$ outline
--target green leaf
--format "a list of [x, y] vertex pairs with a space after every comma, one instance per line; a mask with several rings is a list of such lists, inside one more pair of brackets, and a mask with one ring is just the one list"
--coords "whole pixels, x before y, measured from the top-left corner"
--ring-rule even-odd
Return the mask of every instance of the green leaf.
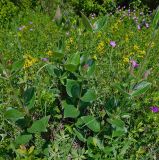
[[24, 93], [24, 97], [23, 95], [24, 99], [24, 103], [25, 105], [29, 105], [30, 102], [34, 95], [35, 89], [34, 87], [29, 87], [31, 88], [26, 89]]
[[115, 130], [114, 132], [113, 130], [112, 137], [118, 137], [122, 136], [125, 132], [124, 130]]
[[17, 61], [12, 64], [12, 68], [11, 72], [15, 72], [23, 68], [24, 63], [24, 59]]
[[16, 145], [26, 144], [32, 139], [32, 135], [30, 134], [28, 135], [21, 135], [17, 137], [15, 141]]
[[20, 119], [24, 118], [24, 114], [19, 111], [15, 109], [11, 109], [13, 108], [10, 109], [5, 112], [5, 118], [15, 121], [16, 121]]
[[113, 127], [116, 128], [124, 128], [125, 124], [121, 119], [108, 119], [108, 121], [111, 125], [112, 124]]
[[81, 12], [82, 20], [83, 24], [88, 31], [93, 31], [93, 28], [90, 22], [86, 16]]
[[86, 142], [86, 140], [81, 133], [74, 128], [73, 129], [74, 133], [80, 141], [85, 142]]
[[95, 100], [96, 100], [96, 95], [94, 90], [92, 89], [91, 89], [87, 90], [87, 91], [81, 99], [82, 101], [87, 102], [91, 102]]
[[78, 109], [73, 105], [70, 105], [65, 102], [63, 102], [63, 105], [62, 103], [64, 110], [64, 118], [77, 118], [78, 117], [80, 113]]
[[46, 127], [47, 129], [48, 123], [50, 116], [45, 116], [47, 117], [44, 117], [39, 120], [34, 121], [31, 127], [26, 130], [30, 133], [37, 133], [46, 132], [47, 131]]
[[64, 53], [61, 51], [53, 51], [53, 53], [52, 57], [56, 59], [62, 59], [64, 57]]
[[130, 96], [134, 97], [139, 96], [143, 94], [151, 87], [151, 83], [144, 81], [142, 81], [142, 82], [136, 85], [134, 89], [131, 93]]
[[80, 63], [80, 55], [77, 51], [76, 53], [71, 56], [71, 57], [67, 59], [65, 66], [66, 70], [73, 72], [76, 71], [77, 68]]
[[92, 76], [94, 74], [95, 70], [95, 65], [96, 67], [95, 62], [94, 62], [88, 67], [87, 74], [88, 76]]
[[100, 124], [96, 119], [95, 117], [91, 116], [85, 116], [81, 117], [81, 118], [85, 124], [88, 128], [95, 132], [99, 132], [100, 130]]
[[77, 81], [69, 79], [67, 79], [66, 89], [67, 93], [70, 97], [75, 97], [76, 98], [80, 96], [80, 89], [81, 91], [79, 83]]
[[96, 31], [100, 31], [105, 25], [107, 21], [107, 16], [105, 16], [101, 18], [96, 21], [93, 25], [93, 30]]
[[62, 15], [60, 7], [58, 6], [56, 10], [55, 16], [54, 17], [55, 21], [58, 26], [61, 24], [62, 20]]
[[159, 25], [159, 5], [157, 9], [156, 8], [156, 13], [153, 19], [152, 24], [152, 25], [154, 29], [158, 29]]

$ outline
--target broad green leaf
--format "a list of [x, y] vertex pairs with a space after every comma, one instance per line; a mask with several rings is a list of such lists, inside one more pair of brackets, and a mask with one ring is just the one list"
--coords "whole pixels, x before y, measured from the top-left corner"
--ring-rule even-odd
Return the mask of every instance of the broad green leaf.
[[96, 119], [95, 117], [91, 116], [85, 116], [81, 117], [81, 118], [84, 122], [86, 126], [94, 132], [99, 132], [100, 130], [100, 124]]
[[61, 51], [53, 51], [52, 57], [56, 59], [62, 59], [64, 57], [64, 53]]
[[71, 97], [75, 97], [75, 98], [80, 96], [80, 92], [81, 92], [80, 86], [78, 82], [74, 80], [68, 79], [67, 80], [66, 88], [67, 94]]
[[11, 72], [15, 72], [21, 69], [22, 68], [23, 68], [24, 63], [24, 59], [17, 61], [13, 63]]
[[16, 145], [26, 144], [32, 139], [32, 135], [30, 134], [26, 135], [21, 135], [17, 137], [15, 141]]
[[112, 134], [112, 137], [118, 137], [122, 136], [125, 132], [124, 130], [114, 130]]
[[5, 118], [15, 121], [19, 120], [20, 119], [24, 118], [24, 114], [16, 109], [10, 109], [6, 111], [5, 114]]
[[26, 89], [24, 93], [24, 97], [23, 95], [24, 99], [24, 104], [27, 105], [29, 104], [34, 95], [35, 89], [34, 87], [29, 87], [31, 88]]
[[140, 96], [146, 92], [151, 86], [151, 83], [144, 81], [140, 82], [142, 83], [137, 84], [133, 91], [131, 92], [130, 96], [134, 97], [139, 96]]
[[77, 65], [71, 64], [65, 64], [65, 68], [67, 71], [74, 72], [77, 70]]
[[54, 72], [55, 66], [51, 64], [50, 64], [46, 66], [46, 70], [47, 70], [50, 76], [54, 76], [56, 74]]
[[93, 30], [96, 31], [100, 31], [105, 25], [107, 21], [107, 16], [105, 16], [101, 18], [96, 21], [93, 25]]
[[35, 103], [36, 98], [35, 100], [35, 93], [29, 102], [27, 106], [27, 107], [29, 110], [33, 108]]
[[90, 22], [86, 16], [81, 12], [82, 20], [83, 24], [88, 31], [93, 31], [93, 28]]
[[76, 127], [80, 128], [84, 123], [84, 121], [80, 118], [82, 117], [78, 118], [77, 122], [75, 124]]
[[67, 63], [77, 65], [81, 64], [80, 63], [80, 54], [81, 53], [77, 52], [71, 56], [67, 61]]
[[121, 119], [108, 119], [108, 121], [111, 125], [112, 124], [113, 127], [116, 128], [124, 128], [125, 124]]
[[81, 133], [74, 128], [73, 129], [74, 133], [80, 141], [85, 142], [86, 142], [86, 140]]
[[70, 105], [65, 102], [63, 102], [63, 105], [62, 103], [64, 110], [64, 118], [77, 118], [78, 117], [80, 113], [78, 109], [73, 105]]
[[45, 116], [47, 117], [44, 117], [39, 120], [34, 121], [31, 127], [26, 130], [30, 133], [37, 133], [46, 132], [47, 131], [46, 127], [47, 129], [48, 123], [50, 116]]
[[87, 74], [88, 76], [92, 76], [94, 74], [95, 70], [95, 65], [96, 67], [95, 62], [94, 62], [88, 67]]
[[87, 102], [91, 102], [95, 100], [96, 100], [96, 94], [94, 90], [92, 89], [91, 89], [87, 90], [87, 91], [81, 99], [82, 101]]
[[159, 5], [157, 9], [156, 8], [156, 13], [153, 19], [152, 24], [152, 25], [154, 29], [158, 29], [159, 25]]
[[129, 96], [129, 94], [125, 91], [124, 90], [121, 86], [120, 84], [114, 84], [114, 86], [118, 91], [122, 93], [126, 96]]
[[77, 52], [74, 54], [69, 58], [67, 60], [65, 64], [65, 68], [69, 71], [73, 72], [76, 71], [77, 68], [80, 63], [80, 54]]

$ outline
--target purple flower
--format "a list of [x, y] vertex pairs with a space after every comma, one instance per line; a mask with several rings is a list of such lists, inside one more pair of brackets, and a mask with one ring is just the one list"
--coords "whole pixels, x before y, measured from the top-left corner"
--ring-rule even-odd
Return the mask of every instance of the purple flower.
[[42, 61], [47, 62], [48, 60], [48, 58], [41, 58]]
[[140, 30], [141, 30], [141, 26], [139, 25], [137, 25], [137, 29]]
[[136, 68], [140, 65], [134, 60], [129, 61], [131, 62], [133, 68]]
[[20, 27], [17, 29], [21, 31], [26, 27], [24, 25]]
[[149, 24], [147, 23], [145, 23], [146, 28], [149, 28]]
[[110, 41], [110, 45], [114, 48], [116, 46], [116, 42], [114, 41]]
[[159, 108], [156, 106], [152, 106], [151, 108], [150, 106], [150, 110], [155, 113], [159, 112]]

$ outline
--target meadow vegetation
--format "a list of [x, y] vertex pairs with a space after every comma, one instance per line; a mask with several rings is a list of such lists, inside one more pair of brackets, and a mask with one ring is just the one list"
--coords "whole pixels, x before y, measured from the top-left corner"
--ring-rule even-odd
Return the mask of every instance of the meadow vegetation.
[[[1, 25], [0, 26], [0, 160], [82, 160], [86, 159], [91, 160], [156, 160], [159, 158], [159, 48], [159, 8], [151, 11], [148, 7], [139, 7], [138, 3], [134, 3], [129, 6], [115, 7], [112, 12], [108, 10], [102, 14], [94, 13], [89, 14], [83, 11], [76, 12], [69, 4], [56, 6], [56, 10], [52, 13], [43, 3], [33, 8], [27, 2], [20, 11], [17, 6], [12, 2], [6, 1], [7, 6], [13, 10], [6, 8], [0, 12]], [[0, 6], [5, 5], [1, 1]]]

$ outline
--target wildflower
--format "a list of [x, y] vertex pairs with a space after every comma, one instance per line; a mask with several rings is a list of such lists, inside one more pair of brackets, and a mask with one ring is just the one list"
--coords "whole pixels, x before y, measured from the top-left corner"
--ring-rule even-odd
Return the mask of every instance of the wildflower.
[[159, 112], [159, 108], [156, 106], [152, 106], [151, 108], [150, 106], [150, 110], [155, 113]]
[[90, 65], [86, 64], [82, 67], [87, 70], [89, 66]]
[[145, 23], [146, 28], [149, 28], [149, 24], [147, 23]]
[[139, 65], [135, 60], [131, 60], [130, 63], [131, 63], [133, 68], [137, 68]]
[[48, 58], [41, 58], [42, 61], [47, 62], [48, 60]]
[[19, 27], [18, 30], [21, 31], [27, 27], [23, 25], [24, 26]]
[[95, 54], [92, 58], [95, 60], [97, 60], [97, 56]]
[[24, 68], [26, 68], [30, 67], [37, 62], [37, 58], [35, 58], [30, 55], [25, 55], [24, 57], [25, 59]]
[[127, 57], [123, 57], [123, 62], [128, 63], [129, 62], [129, 58]]
[[102, 41], [98, 44], [97, 49], [97, 50], [99, 53], [103, 53], [104, 49], [104, 44], [105, 46], [104, 41]]
[[45, 53], [49, 56], [51, 56], [53, 54], [52, 51], [49, 50], [49, 51]]
[[139, 50], [139, 46], [135, 45], [134, 44], [133, 48], [136, 52], [137, 51]]
[[33, 24], [32, 20], [31, 22], [30, 20], [29, 24]]
[[137, 29], [140, 30], [141, 30], [141, 26], [139, 25], [137, 25]]
[[73, 44], [73, 40], [74, 41], [72, 37], [69, 39], [70, 44]]
[[116, 42], [114, 41], [110, 41], [110, 45], [114, 48], [116, 46]]
[[32, 27], [31, 29], [30, 27], [30, 31], [33, 31]]

